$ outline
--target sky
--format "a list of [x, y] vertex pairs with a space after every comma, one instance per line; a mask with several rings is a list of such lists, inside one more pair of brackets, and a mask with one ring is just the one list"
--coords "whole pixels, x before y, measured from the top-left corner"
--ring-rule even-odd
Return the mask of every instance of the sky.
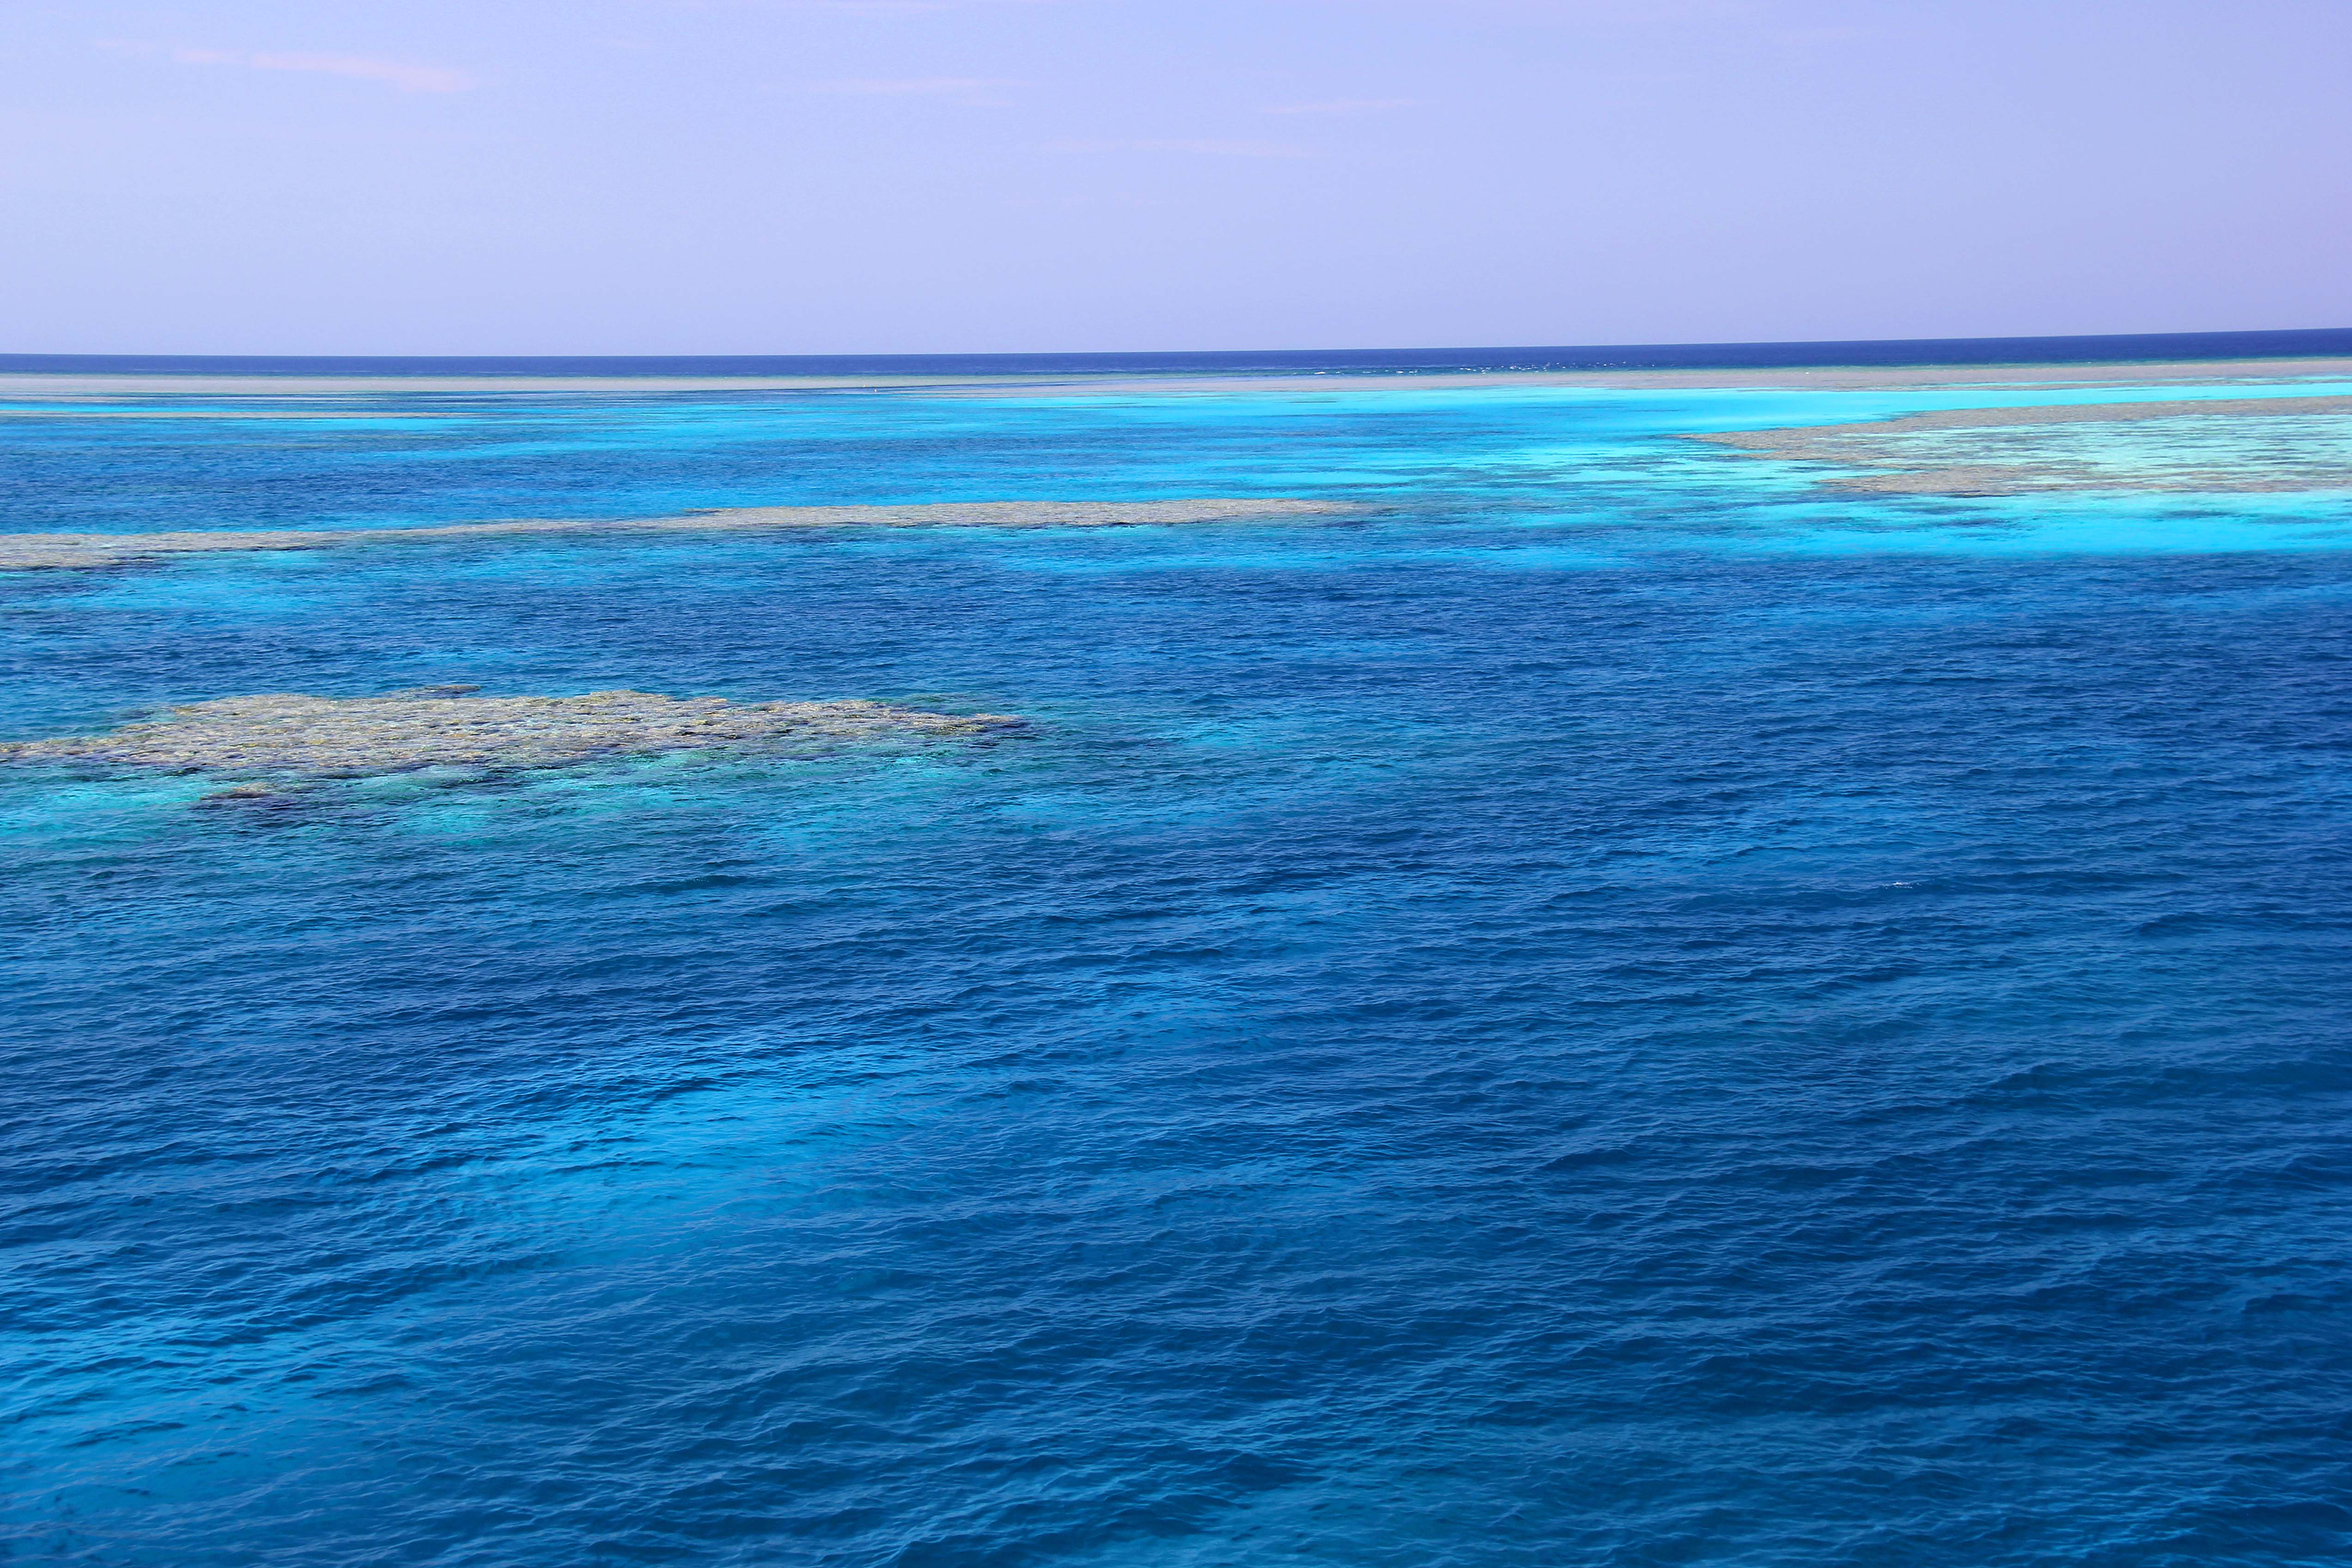
[[0, 353], [885, 353], [1608, 344], [2352, 327], [2352, 4], [2345, 0], [341, 0], [0, 1]]

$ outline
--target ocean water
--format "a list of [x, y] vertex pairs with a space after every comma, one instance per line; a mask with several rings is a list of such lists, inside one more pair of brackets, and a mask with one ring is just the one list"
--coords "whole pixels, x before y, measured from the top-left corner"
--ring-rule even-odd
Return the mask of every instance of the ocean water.
[[352, 528], [757, 504], [1269, 495], [1360, 501], [1360, 517], [1274, 526], [566, 538], [184, 559], [140, 569], [0, 578], [0, 738], [92, 732], [174, 700], [475, 682], [488, 691], [876, 697], [1026, 716], [1021, 736], [774, 759], [677, 757], [500, 779], [358, 781], [276, 803], [205, 803], [202, 779], [0, 771], [0, 1534], [10, 1561], [111, 1564], [1396, 1565], [2292, 1564], [2352, 1556], [2352, 496], [1850, 497], [1676, 434], [1965, 405], [1958, 392], [1244, 383], [1197, 378], [1117, 386], [1003, 380], [887, 390], [143, 394], [116, 417], [0, 419], [0, 528]]

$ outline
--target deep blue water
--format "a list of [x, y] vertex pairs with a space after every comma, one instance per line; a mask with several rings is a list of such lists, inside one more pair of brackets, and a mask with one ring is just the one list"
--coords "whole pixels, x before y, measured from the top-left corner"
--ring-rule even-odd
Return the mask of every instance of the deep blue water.
[[2318, 1564], [2352, 1554], [2352, 497], [1830, 499], [1790, 468], [1675, 443], [1671, 433], [1949, 405], [1956, 393], [1234, 388], [1108, 392], [374, 393], [334, 402], [152, 397], [144, 411], [316, 409], [403, 417], [0, 421], [5, 528], [339, 527], [759, 503], [1261, 494], [1364, 499], [1364, 520], [1241, 528], [572, 538], [187, 559], [142, 570], [0, 579], [0, 737], [90, 731], [175, 699], [474, 682], [491, 691], [881, 696], [1028, 716], [1025, 737], [779, 760], [677, 758], [473, 784], [352, 783], [278, 808], [202, 805], [203, 780], [0, 773], [5, 1390], [0, 1527], [17, 1561], [121, 1564]]
[[251, 375], [357, 374], [383, 377], [448, 375], [978, 375], [1107, 372], [1392, 371], [2064, 363], [2205, 360], [2352, 354], [2352, 328], [1958, 339], [1647, 345], [926, 355], [383, 356], [0, 355], [0, 372], [205, 372]]

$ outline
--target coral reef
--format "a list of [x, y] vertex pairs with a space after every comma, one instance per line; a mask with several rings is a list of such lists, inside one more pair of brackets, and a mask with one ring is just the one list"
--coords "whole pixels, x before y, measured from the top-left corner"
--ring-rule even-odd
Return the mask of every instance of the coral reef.
[[1759, 455], [1827, 465], [1848, 470], [1822, 480], [1829, 488], [1859, 493], [1999, 496], [2081, 490], [2231, 493], [2352, 489], [2352, 396], [2311, 396], [1943, 410], [1869, 423], [1724, 433], [1693, 437]]
[[350, 778], [434, 768], [544, 768], [604, 758], [795, 740], [856, 740], [903, 736], [971, 736], [1019, 727], [1021, 720], [1000, 715], [952, 716], [860, 700], [736, 704], [719, 697], [679, 698], [623, 689], [572, 696], [477, 696], [469, 687], [432, 687], [367, 698], [333, 698], [289, 693], [238, 696], [172, 707], [162, 716], [101, 735], [0, 744], [0, 761], [54, 761], [278, 779]]
[[964, 502], [897, 506], [772, 507], [708, 509], [674, 516], [630, 519], [516, 519], [417, 528], [324, 530], [218, 530], [136, 534], [39, 533], [0, 535], [0, 570], [105, 567], [199, 552], [303, 550], [400, 544], [457, 542], [517, 536], [625, 536], [685, 532], [709, 533], [846, 528], [985, 527], [995, 528], [1098, 527], [1194, 524], [1328, 515], [1354, 510], [1342, 503], [1313, 500], [1213, 498], [1130, 502]]

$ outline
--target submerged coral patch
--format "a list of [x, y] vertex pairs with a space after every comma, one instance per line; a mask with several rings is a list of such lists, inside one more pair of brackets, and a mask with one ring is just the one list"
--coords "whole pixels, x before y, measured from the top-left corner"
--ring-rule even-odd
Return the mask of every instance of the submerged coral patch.
[[516, 519], [402, 528], [177, 531], [140, 534], [39, 533], [0, 535], [0, 571], [105, 567], [194, 552], [301, 550], [409, 543], [449, 543], [515, 536], [621, 536], [666, 533], [757, 532], [817, 528], [956, 527], [1024, 528], [1177, 525], [1272, 519], [1350, 511], [1343, 503], [1294, 498], [1197, 498], [1129, 502], [994, 501], [900, 505], [734, 507], [702, 510], [666, 517], [609, 519]]
[[310, 779], [362, 777], [437, 767], [541, 769], [600, 759], [781, 741], [971, 736], [1018, 727], [1020, 720], [1001, 715], [952, 716], [863, 700], [736, 704], [719, 697], [677, 697], [614, 689], [573, 696], [484, 697], [444, 687], [348, 700], [289, 693], [240, 696], [172, 707], [163, 716], [102, 735], [0, 744], [0, 761], [58, 761], [252, 777]]
[[1767, 456], [1824, 465], [1845, 470], [1823, 479], [1830, 488], [1854, 493], [1998, 496], [2081, 490], [2251, 493], [2352, 489], [2352, 396], [2313, 396], [1945, 410], [1869, 423], [1718, 433], [1694, 438]]

